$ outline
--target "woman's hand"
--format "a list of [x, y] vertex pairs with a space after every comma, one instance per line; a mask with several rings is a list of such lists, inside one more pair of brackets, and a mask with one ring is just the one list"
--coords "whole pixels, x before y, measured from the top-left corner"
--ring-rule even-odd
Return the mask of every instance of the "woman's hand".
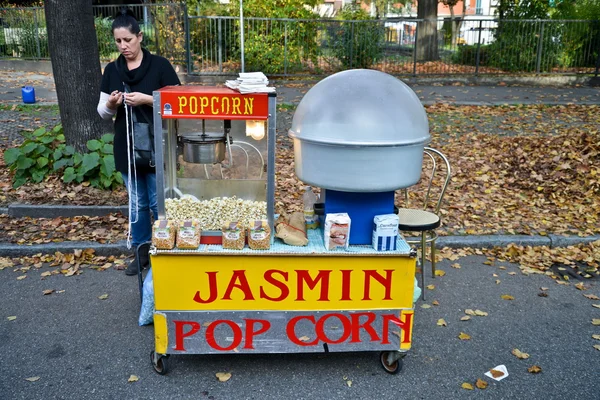
[[110, 109], [114, 110], [123, 103], [123, 93], [117, 90], [114, 91], [109, 94], [109, 98], [106, 104], [106, 106]]
[[149, 105], [152, 106], [153, 104], [153, 97], [149, 95], [138, 92], [132, 92], [130, 93], [125, 93], [124, 98], [125, 104], [131, 106]]

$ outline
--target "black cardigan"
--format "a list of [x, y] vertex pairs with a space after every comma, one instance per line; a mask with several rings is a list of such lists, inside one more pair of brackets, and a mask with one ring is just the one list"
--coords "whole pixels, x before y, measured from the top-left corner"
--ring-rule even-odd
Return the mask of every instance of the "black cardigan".
[[[130, 87], [131, 91], [152, 95], [153, 91], [169, 85], [179, 85], [180, 81], [176, 73], [168, 60], [162, 57], [153, 55], [143, 48], [144, 58], [140, 67], [130, 71], [122, 71], [127, 68], [123, 55], [117, 61], [109, 63], [105, 68], [101, 85], [101, 91], [108, 94], [115, 90], [124, 91], [124, 80]], [[124, 106], [120, 106], [117, 111], [116, 117], [114, 121], [115, 136], [114, 141], [114, 150], [115, 166], [117, 170], [123, 173], [128, 173], [126, 125], [125, 111]], [[145, 122], [147, 118], [152, 122], [153, 110], [151, 106], [144, 105], [134, 108], [138, 122]], [[137, 170], [138, 173], [154, 172], [154, 168], [143, 170]], [[115, 67], [118, 62], [119, 70]]]

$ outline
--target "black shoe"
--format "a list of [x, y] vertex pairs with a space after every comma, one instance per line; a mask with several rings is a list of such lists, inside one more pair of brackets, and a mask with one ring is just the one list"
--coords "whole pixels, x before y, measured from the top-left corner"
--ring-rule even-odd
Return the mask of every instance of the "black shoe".
[[138, 275], [138, 261], [136, 257], [134, 257], [134, 258], [129, 265], [125, 270], [125, 274], [128, 276]]

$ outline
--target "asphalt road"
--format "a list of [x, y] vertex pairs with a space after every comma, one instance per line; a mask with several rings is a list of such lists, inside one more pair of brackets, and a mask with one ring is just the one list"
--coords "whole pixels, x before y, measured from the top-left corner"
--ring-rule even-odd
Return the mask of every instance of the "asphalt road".
[[[427, 277], [426, 284], [435, 284], [435, 290], [426, 290], [426, 301], [419, 300], [415, 308], [413, 346], [404, 360], [404, 369], [399, 375], [389, 375], [380, 367], [377, 353], [250, 355], [230, 354], [219, 356], [172, 356], [169, 360], [170, 373], [160, 377], [151, 367], [149, 355], [154, 343], [152, 326], [138, 327], [139, 301], [136, 278], [125, 276], [122, 271], [110, 270], [102, 272], [87, 270], [78, 277], [53, 276], [41, 279], [40, 274], [49, 269], [29, 270], [25, 279], [17, 280], [24, 273], [6, 269], [0, 271], [0, 347], [3, 357], [3, 367], [0, 376], [0, 399], [254, 399], [452, 399], [475, 398], [512, 399], [597, 399], [600, 392], [600, 352], [592, 347], [599, 342], [591, 337], [600, 333], [600, 326], [591, 325], [592, 318], [600, 318], [600, 309], [591, 306], [600, 302], [585, 298], [584, 294], [600, 295], [598, 281], [586, 282], [590, 290], [580, 291], [571, 285], [558, 285], [551, 278], [541, 275], [523, 276], [516, 266], [498, 262], [485, 266], [486, 257], [472, 256], [454, 261], [444, 260], [438, 265], [447, 275], [434, 279]], [[506, 365], [509, 375], [498, 383], [483, 375], [486, 371], [500, 364]], [[478, 377], [488, 382], [488, 388], [470, 391], [460, 388], [463, 382], [474, 384]], [[467, 308], [488, 312], [486, 317], [472, 316], [469, 321], [459, 321]], [[230, 372], [232, 376], [228, 382], [220, 382], [214, 377], [216, 372]], [[510, 353], [515, 348], [531, 355], [523, 361]], [[541, 367], [542, 373], [532, 374], [526, 370], [533, 365]], [[471, 336], [471, 340], [459, 340], [461, 331]], [[547, 297], [538, 296], [541, 287], [547, 287]], [[137, 382], [127, 383], [131, 374], [140, 377]], [[441, 317], [447, 322], [447, 328], [436, 325]], [[53, 288], [57, 292], [44, 296], [42, 291]], [[504, 294], [514, 296], [512, 301], [501, 299]], [[102, 294], [109, 294], [106, 300], [98, 299]], [[449, 267], [459, 262], [461, 269]], [[39, 377], [35, 382], [25, 379]]]

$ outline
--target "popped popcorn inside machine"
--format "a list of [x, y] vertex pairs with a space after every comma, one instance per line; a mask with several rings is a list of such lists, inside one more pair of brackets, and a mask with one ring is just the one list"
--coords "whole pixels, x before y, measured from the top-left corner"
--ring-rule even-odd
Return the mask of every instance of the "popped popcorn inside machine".
[[154, 124], [158, 210], [159, 218], [179, 221], [193, 219], [199, 222], [203, 230], [203, 243], [220, 242], [220, 228], [226, 221], [238, 221], [244, 225], [254, 220], [267, 220], [273, 230], [275, 171], [275, 129], [276, 93], [241, 94], [228, 88], [199, 86], [173, 86], [154, 91]]

